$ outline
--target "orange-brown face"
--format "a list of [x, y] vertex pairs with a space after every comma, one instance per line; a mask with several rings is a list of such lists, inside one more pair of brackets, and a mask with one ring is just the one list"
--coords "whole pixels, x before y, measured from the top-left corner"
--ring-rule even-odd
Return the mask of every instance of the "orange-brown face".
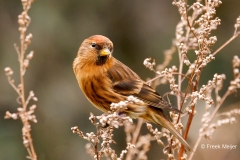
[[111, 56], [113, 49], [113, 43], [106, 37], [99, 35], [94, 35], [84, 40], [79, 49], [78, 56], [79, 56], [85, 61], [82, 61], [90, 64], [94, 63], [95, 65], [100, 66], [104, 65], [111, 57]]
[[103, 36], [99, 35], [95, 35], [88, 38], [84, 40], [79, 49], [77, 56], [74, 61], [73, 65], [73, 69], [79, 84], [80, 88], [82, 88], [86, 84], [82, 82], [90, 81], [93, 77], [98, 76], [100, 77], [104, 75], [108, 70], [108, 69], [112, 67], [115, 61], [111, 54], [112, 54], [113, 48], [113, 43], [107, 38]]

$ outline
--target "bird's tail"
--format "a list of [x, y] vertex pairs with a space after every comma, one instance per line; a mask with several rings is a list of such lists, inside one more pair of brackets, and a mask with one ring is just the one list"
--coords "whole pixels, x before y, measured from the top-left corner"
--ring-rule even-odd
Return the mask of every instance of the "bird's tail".
[[151, 115], [150, 115], [153, 121], [157, 124], [162, 126], [167, 129], [182, 143], [188, 151], [192, 151], [191, 147], [189, 145], [181, 135], [174, 127], [172, 123], [167, 120], [163, 114], [163, 112], [158, 113], [151, 111], [150, 112]]

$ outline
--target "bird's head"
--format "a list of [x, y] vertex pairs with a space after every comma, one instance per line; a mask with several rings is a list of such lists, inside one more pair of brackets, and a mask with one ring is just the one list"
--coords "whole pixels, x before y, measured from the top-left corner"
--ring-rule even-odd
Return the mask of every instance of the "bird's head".
[[80, 47], [78, 52], [78, 56], [82, 59], [82, 62], [84, 62], [87, 64], [93, 64], [99, 66], [101, 66], [108, 62], [112, 57], [113, 48], [113, 44], [107, 37], [100, 35], [94, 35], [84, 40]]

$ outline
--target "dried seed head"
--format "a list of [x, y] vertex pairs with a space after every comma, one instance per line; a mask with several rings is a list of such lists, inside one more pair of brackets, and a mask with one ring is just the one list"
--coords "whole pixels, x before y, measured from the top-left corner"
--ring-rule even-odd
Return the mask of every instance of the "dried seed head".
[[10, 67], [6, 67], [4, 70], [6, 75], [9, 76], [13, 75], [13, 72], [11, 68]]
[[26, 58], [29, 60], [31, 60], [33, 58], [34, 52], [32, 50], [27, 56]]
[[25, 40], [25, 42], [27, 45], [31, 43], [32, 35], [30, 32], [26, 37]]

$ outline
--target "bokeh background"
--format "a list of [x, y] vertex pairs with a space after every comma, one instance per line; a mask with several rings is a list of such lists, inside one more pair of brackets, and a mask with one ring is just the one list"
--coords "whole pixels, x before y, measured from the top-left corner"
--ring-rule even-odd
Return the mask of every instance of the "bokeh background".
[[[38, 98], [36, 113], [38, 124], [32, 124], [32, 135], [35, 147], [39, 160], [86, 160], [90, 159], [85, 150], [86, 141], [71, 132], [70, 127], [77, 126], [85, 132], [96, 131], [88, 119], [90, 111], [97, 115], [102, 113], [94, 108], [85, 98], [79, 88], [72, 70], [72, 64], [81, 43], [85, 38], [95, 34], [101, 34], [110, 38], [114, 44], [114, 56], [134, 70], [144, 79], [155, 75], [141, 64], [144, 59], [150, 57], [155, 58], [157, 63], [162, 63], [163, 51], [171, 47], [171, 42], [175, 35], [175, 28], [180, 18], [176, 7], [168, 0], [154, 0], [150, 1], [140, 0], [129, 1], [125, 0], [118, 1], [108, 0], [99, 1], [89, 0], [72, 0], [50, 1], [38, 0], [33, 4], [29, 14], [32, 20], [28, 30], [34, 35], [29, 50], [34, 50], [35, 54], [25, 77], [26, 81], [26, 91], [33, 90]], [[24, 160], [27, 153], [22, 144], [21, 128], [23, 124], [18, 120], [4, 120], [5, 111], [15, 112], [18, 105], [16, 101], [17, 95], [8, 83], [3, 68], [10, 66], [14, 71], [14, 79], [18, 84], [18, 66], [17, 55], [12, 44], [19, 43], [17, 18], [23, 9], [20, 0], [0, 0], [0, 160]], [[240, 132], [238, 123], [224, 126], [216, 130], [212, 140], [202, 140], [201, 144], [231, 144], [238, 145], [236, 150], [210, 150], [197, 148], [195, 159], [238, 159], [240, 155]], [[206, 83], [216, 73], [225, 73], [227, 77], [221, 95], [225, 92], [232, 77], [232, 67], [231, 62], [234, 55], [240, 56], [240, 37], [226, 47], [218, 54], [217, 58], [206, 67], [202, 75], [201, 84]], [[231, 37], [234, 30], [233, 26], [240, 13], [240, 0], [227, 0], [218, 8], [217, 15], [223, 21], [218, 30], [212, 33], [218, 37], [218, 42], [212, 49], [213, 51]], [[200, 121], [204, 107], [199, 105], [197, 114], [194, 120], [194, 124], [191, 129], [189, 143], [193, 146], [196, 140], [201, 123]], [[225, 111], [235, 108], [240, 108], [240, 95], [236, 93], [228, 98], [220, 111]], [[122, 127], [113, 133], [118, 144], [113, 146], [118, 154], [125, 148], [124, 137], [124, 132]], [[154, 142], [148, 155], [149, 159], [167, 159], [162, 153], [162, 148]], [[161, 85], [156, 89], [161, 95], [170, 90], [169, 85]], [[172, 64], [178, 64], [178, 59], [175, 53]]]

